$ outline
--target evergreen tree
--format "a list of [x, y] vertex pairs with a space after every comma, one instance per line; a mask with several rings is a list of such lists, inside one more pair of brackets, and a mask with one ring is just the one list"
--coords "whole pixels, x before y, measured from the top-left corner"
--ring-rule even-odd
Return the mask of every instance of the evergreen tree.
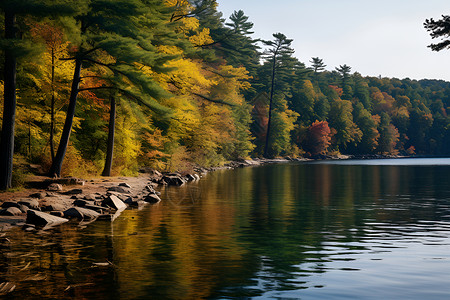
[[351, 100], [353, 95], [350, 83], [350, 77], [351, 67], [345, 64], [344, 65], [340, 65], [340, 66], [335, 68], [338, 73], [340, 74], [341, 80], [341, 84], [343, 91], [343, 93], [342, 98], [346, 100]]
[[[79, 91], [98, 89], [118, 89], [123, 94], [134, 99], [147, 106], [160, 111], [166, 110], [153, 99], [158, 99], [168, 94], [152, 78], [144, 73], [142, 66], [151, 66], [152, 72], [163, 72], [168, 70], [162, 66], [165, 62], [174, 57], [162, 53], [157, 50], [158, 45], [174, 36], [166, 30], [164, 35], [160, 30], [165, 30], [164, 15], [168, 21], [169, 13], [164, 4], [156, 0], [115, 1], [111, 0], [92, 0], [89, 4], [89, 10], [75, 17], [80, 25], [80, 43], [71, 59], [75, 60], [75, 66], [67, 115], [58, 150], [49, 172], [53, 176], [60, 176], [63, 161], [69, 141]], [[109, 86], [79, 88], [82, 79], [81, 72], [83, 64], [87, 66], [94, 65], [103, 67], [112, 72], [114, 80]], [[129, 87], [130, 82], [134, 83], [136, 90]]]
[[442, 18], [443, 19], [435, 20], [433, 18], [425, 20], [424, 25], [425, 29], [428, 31], [433, 39], [441, 38], [442, 41], [428, 46], [434, 51], [440, 51], [444, 49], [450, 49], [450, 41], [449, 37], [450, 31], [450, 15], [443, 15]]
[[270, 79], [269, 109], [268, 125], [264, 150], [264, 157], [269, 157], [269, 145], [271, 137], [271, 130], [272, 116], [274, 108], [274, 95], [276, 94], [277, 82], [284, 83], [288, 73], [293, 74], [294, 69], [298, 63], [293, 56], [294, 51], [291, 47], [292, 39], [288, 39], [284, 34], [280, 33], [273, 34], [274, 40], [272, 41], [263, 41], [264, 44], [269, 47], [264, 54], [268, 67], [269, 65], [271, 70]]
[[323, 59], [321, 59], [318, 57], [312, 57], [311, 61], [309, 62], [311, 63], [314, 74], [315, 78], [316, 77], [318, 73], [324, 70], [325, 70], [326, 65], [324, 64]]

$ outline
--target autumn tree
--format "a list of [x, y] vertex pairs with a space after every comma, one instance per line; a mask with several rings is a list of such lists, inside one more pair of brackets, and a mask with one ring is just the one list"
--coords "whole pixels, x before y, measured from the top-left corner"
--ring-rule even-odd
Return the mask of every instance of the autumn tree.
[[20, 2], [8, 0], [0, 1], [0, 9], [4, 15], [4, 41], [1, 48], [4, 52], [4, 103], [2, 129], [0, 147], [0, 189], [4, 190], [11, 187], [12, 179], [13, 156], [14, 150], [14, 140], [16, 109], [16, 77], [17, 59], [24, 57], [35, 50], [37, 47], [21, 37], [26, 36], [25, 28], [20, 28], [15, 19], [30, 16], [46, 16], [57, 13], [60, 15], [69, 14], [74, 12], [74, 5], [63, 1], [43, 1], [29, 0]]
[[314, 156], [316, 155], [325, 154], [327, 150], [331, 143], [331, 131], [328, 125], [328, 121], [315, 121], [308, 129], [306, 142], [304, 146], [304, 149]]
[[[50, 169], [50, 174], [60, 176], [62, 165], [69, 141], [79, 91], [108, 88], [119, 89], [123, 93], [155, 109], [165, 110], [155, 100], [167, 94], [152, 78], [144, 73], [142, 66], [151, 66], [152, 72], [162, 72], [166, 70], [163, 66], [166, 61], [173, 58], [157, 51], [156, 44], [161, 40], [155, 32], [149, 29], [156, 27], [164, 31], [164, 19], [161, 14], [169, 15], [162, 3], [156, 0], [146, 1], [100, 1], [92, 0], [86, 13], [75, 16], [80, 26], [80, 43], [70, 59], [75, 61], [75, 66], [67, 115], [57, 153]], [[115, 78], [120, 77], [119, 81], [114, 81], [113, 86], [101, 87], [86, 87], [80, 88], [82, 77], [81, 73], [83, 64], [87, 66], [96, 65], [108, 69]], [[126, 82], [133, 82], [137, 90], [130, 90]], [[166, 35], [160, 34], [161, 37], [174, 37], [168, 31]], [[152, 14], [154, 18], [147, 18]]]

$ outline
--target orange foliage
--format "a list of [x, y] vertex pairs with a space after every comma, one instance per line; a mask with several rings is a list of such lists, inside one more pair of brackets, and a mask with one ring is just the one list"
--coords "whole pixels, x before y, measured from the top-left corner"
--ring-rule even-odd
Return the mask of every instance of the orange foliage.
[[329, 85], [329, 89], [330, 88], [336, 91], [339, 96], [340, 97], [341, 97], [343, 93], [343, 89], [333, 85]]
[[307, 147], [312, 155], [325, 154], [330, 144], [331, 140], [331, 131], [327, 121], [315, 121], [308, 129]]

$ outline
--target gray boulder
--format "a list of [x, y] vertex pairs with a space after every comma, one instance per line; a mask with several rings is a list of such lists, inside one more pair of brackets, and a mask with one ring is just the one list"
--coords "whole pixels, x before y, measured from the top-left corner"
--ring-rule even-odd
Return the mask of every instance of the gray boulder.
[[131, 188], [131, 186], [127, 183], [120, 183], [119, 185], [120, 187]]
[[0, 215], [7, 216], [17, 216], [22, 214], [22, 212], [19, 208], [15, 207], [7, 207], [9, 208], [1, 209], [0, 211]]
[[95, 211], [89, 209], [78, 207], [73, 207], [65, 211], [64, 212], [64, 216], [67, 218], [89, 219], [96, 219], [100, 214]]
[[187, 182], [186, 181], [180, 174], [176, 173], [171, 173], [166, 175], [165, 175], [161, 178], [160, 183], [163, 184], [176, 186], [180, 186]]
[[20, 204], [28, 207], [28, 208], [36, 210], [39, 209], [39, 202], [35, 199], [23, 199], [18, 202], [18, 204]]
[[62, 191], [63, 189], [62, 185], [57, 183], [51, 183], [47, 188], [48, 191]]
[[96, 200], [96, 195], [94, 194], [87, 194], [89, 195], [85, 195], [84, 198], [85, 200], [89, 200], [94, 201]]
[[52, 226], [57, 225], [70, 221], [67, 219], [63, 218], [51, 215], [51, 214], [33, 210], [32, 211], [31, 209], [27, 211], [27, 216], [26, 223], [28, 224], [32, 224], [38, 226], [47, 226], [45, 225]]
[[108, 209], [102, 206], [94, 205], [93, 205], [87, 204], [89, 205], [85, 205], [84, 208], [95, 211], [100, 214], [102, 214], [106, 211], [108, 211]]
[[144, 206], [148, 204], [149, 203], [141, 200], [136, 200], [131, 197], [130, 197], [125, 200], [125, 202], [126, 204], [132, 207], [137, 207], [139, 208]]
[[24, 213], [26, 213], [30, 208], [27, 206], [23, 205], [19, 205], [19, 209]]
[[63, 194], [68, 195], [78, 195], [83, 193], [83, 190], [81, 189], [76, 188], [78, 189], [72, 189], [68, 191], [67, 191]]
[[62, 211], [66, 210], [66, 206], [62, 204], [58, 203], [51, 203], [45, 206], [44, 206], [42, 210], [45, 211]]
[[13, 207], [20, 208], [20, 204], [16, 202], [10, 201], [5, 201], [7, 202], [3, 202], [1, 206], [1, 207], [7, 209], [5, 208]]
[[105, 206], [110, 207], [112, 208], [120, 211], [126, 209], [127, 207], [125, 203], [117, 197], [113, 195], [109, 195], [104, 201], [103, 199], [102, 205]]
[[112, 186], [107, 189], [107, 191], [111, 192], [126, 193], [130, 193], [130, 190], [129, 189], [122, 186]]
[[149, 194], [143, 198], [143, 202], [144, 201], [148, 203], [155, 204], [161, 201], [161, 200], [158, 195], [150, 193], [151, 194]]
[[41, 192], [37, 192], [37, 193], [30, 194], [29, 197], [33, 198], [42, 199], [46, 197], [46, 193]]

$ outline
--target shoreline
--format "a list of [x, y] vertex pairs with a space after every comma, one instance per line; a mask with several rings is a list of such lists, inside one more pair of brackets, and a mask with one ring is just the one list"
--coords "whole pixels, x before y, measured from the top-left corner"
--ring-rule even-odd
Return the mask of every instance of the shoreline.
[[333, 156], [320, 155], [312, 158], [297, 158], [249, 159], [229, 162], [223, 166], [206, 168], [202, 167], [195, 168], [193, 172], [188, 173], [184, 172], [164, 173], [151, 169], [145, 169], [136, 177], [100, 177], [87, 181], [73, 177], [53, 179], [43, 176], [31, 176], [24, 190], [0, 193], [0, 234], [15, 227], [21, 227], [26, 231], [45, 230], [63, 223], [77, 221], [81, 222], [103, 220], [113, 221], [122, 211], [130, 207], [140, 207], [157, 204], [163, 199], [158, 198], [160, 194], [156, 189], [162, 185], [170, 185], [179, 186], [194, 181], [200, 180], [205, 174], [219, 170], [231, 169], [280, 163], [299, 162], [307, 162], [321, 160], [377, 159], [402, 158], [412, 158], [410, 156], [367, 155], [361, 156], [351, 156], [347, 155]]

